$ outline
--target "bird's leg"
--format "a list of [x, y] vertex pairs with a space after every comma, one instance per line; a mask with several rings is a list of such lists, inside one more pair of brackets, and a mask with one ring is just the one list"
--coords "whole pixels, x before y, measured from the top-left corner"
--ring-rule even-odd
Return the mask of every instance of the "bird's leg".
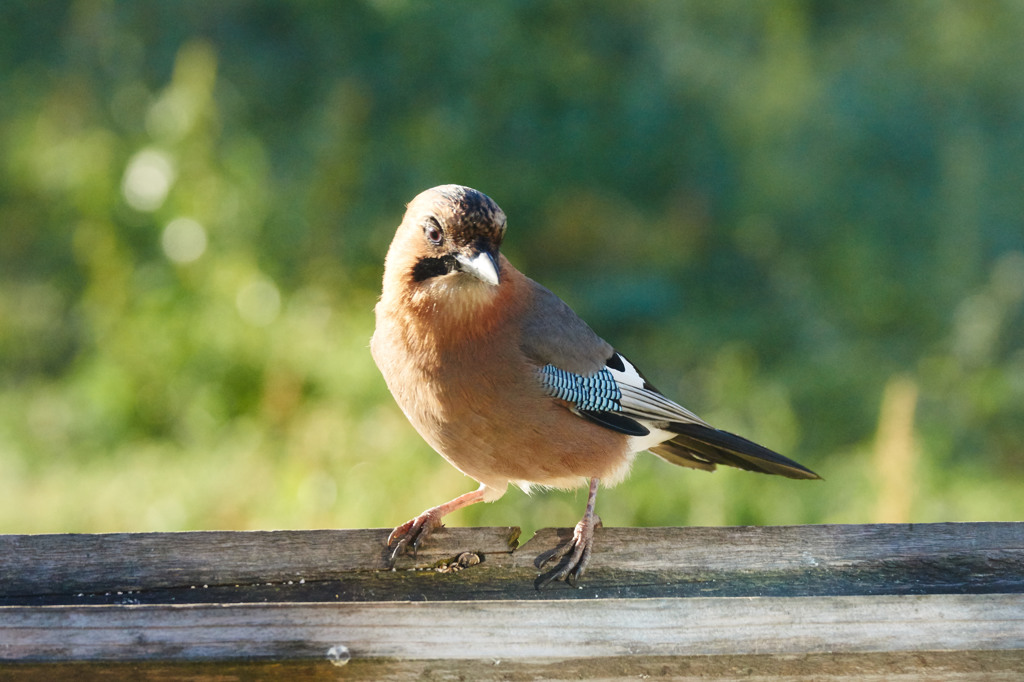
[[450, 501], [427, 510], [416, 517], [396, 527], [391, 533], [387, 541], [387, 547], [395, 546], [388, 559], [388, 565], [393, 566], [398, 556], [409, 548], [414, 555], [420, 546], [433, 530], [443, 525], [441, 521], [442, 517], [456, 510], [484, 500], [485, 489], [482, 485], [479, 489], [462, 495]]
[[594, 530], [601, 526], [601, 520], [594, 512], [599, 479], [595, 477], [591, 479], [588, 500], [584, 516], [576, 526], [571, 540], [560, 546], [542, 553], [535, 561], [536, 568], [541, 568], [548, 563], [558, 559], [563, 559], [552, 571], [539, 577], [536, 583], [537, 590], [554, 581], [565, 579], [573, 587], [582, 576], [591, 556]]

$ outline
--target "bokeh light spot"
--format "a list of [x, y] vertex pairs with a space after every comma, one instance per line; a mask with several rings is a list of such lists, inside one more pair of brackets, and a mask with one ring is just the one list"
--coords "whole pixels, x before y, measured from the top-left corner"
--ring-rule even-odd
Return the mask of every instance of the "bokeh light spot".
[[175, 262], [184, 264], [193, 262], [202, 256], [207, 246], [207, 239], [206, 232], [202, 225], [190, 218], [180, 217], [168, 223], [163, 231], [161, 241], [162, 248], [169, 259]]
[[274, 283], [263, 277], [256, 277], [240, 289], [236, 298], [236, 305], [240, 315], [246, 321], [255, 326], [266, 326], [273, 322], [279, 314], [281, 305], [281, 299], [279, 291]]
[[147, 212], [155, 211], [162, 206], [175, 180], [174, 164], [168, 154], [154, 149], [144, 149], [133, 156], [129, 162], [122, 183], [122, 192], [128, 204], [137, 210]]

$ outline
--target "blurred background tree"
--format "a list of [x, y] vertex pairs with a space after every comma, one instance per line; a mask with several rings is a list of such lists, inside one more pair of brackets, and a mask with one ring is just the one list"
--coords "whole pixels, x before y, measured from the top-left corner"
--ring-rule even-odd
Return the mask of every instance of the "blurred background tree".
[[[673, 396], [712, 422], [775, 448], [822, 473], [825, 483], [803, 483], [726, 470], [709, 476], [641, 457], [628, 484], [602, 494], [601, 513], [608, 525], [1007, 520], [1024, 517], [1024, 68], [1024, 5], [1018, 2], [493, 2], [148, 2], [7, 0], [0, 10], [0, 533], [390, 526], [474, 486], [421, 442], [388, 395], [367, 350], [384, 254], [408, 199], [427, 187], [456, 181], [489, 193], [510, 216], [506, 252], [521, 269], [553, 289]], [[575, 524], [585, 494], [511, 492], [500, 502], [459, 512], [452, 523], [537, 526]]]

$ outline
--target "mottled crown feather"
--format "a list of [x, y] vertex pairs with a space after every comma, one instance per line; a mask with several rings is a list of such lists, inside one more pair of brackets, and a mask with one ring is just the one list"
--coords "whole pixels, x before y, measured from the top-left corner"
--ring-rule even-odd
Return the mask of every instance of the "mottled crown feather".
[[458, 244], [470, 243], [483, 238], [495, 248], [499, 247], [503, 239], [506, 225], [506, 217], [503, 211], [491, 198], [475, 189], [460, 185], [450, 184], [435, 187], [422, 193], [426, 195], [435, 195], [438, 199], [433, 203], [436, 210], [450, 229], [450, 238]]

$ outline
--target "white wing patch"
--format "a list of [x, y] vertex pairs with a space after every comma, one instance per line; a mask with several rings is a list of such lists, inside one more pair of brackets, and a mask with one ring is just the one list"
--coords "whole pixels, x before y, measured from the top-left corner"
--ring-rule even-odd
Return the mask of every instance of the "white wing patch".
[[[623, 413], [642, 420], [659, 421], [677, 421], [704, 424], [703, 420], [690, 411], [667, 398], [651, 386], [647, 382], [632, 363], [616, 351], [605, 366], [615, 379], [621, 393], [620, 404]], [[616, 368], [619, 363], [623, 369]]]
[[636, 419], [649, 429], [650, 433], [645, 436], [634, 436], [629, 438], [629, 448], [635, 452], [646, 450], [668, 440], [674, 438], [676, 434], [663, 428], [666, 422], [691, 422], [704, 423], [695, 414], [670, 400], [652, 387], [629, 360], [616, 351], [606, 364], [606, 370], [610, 372], [615, 379], [620, 391], [620, 406], [623, 413]]

